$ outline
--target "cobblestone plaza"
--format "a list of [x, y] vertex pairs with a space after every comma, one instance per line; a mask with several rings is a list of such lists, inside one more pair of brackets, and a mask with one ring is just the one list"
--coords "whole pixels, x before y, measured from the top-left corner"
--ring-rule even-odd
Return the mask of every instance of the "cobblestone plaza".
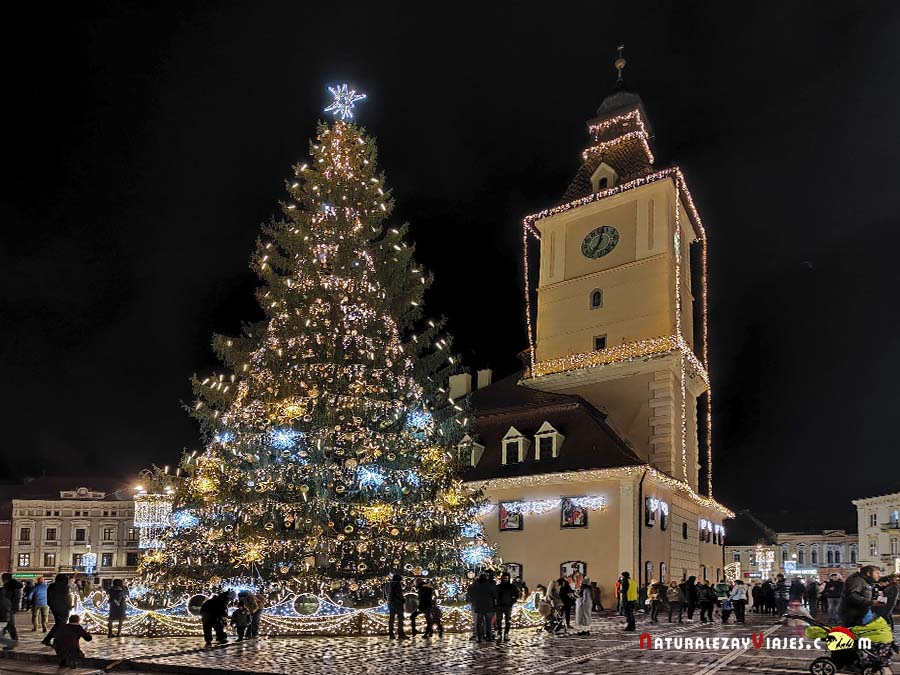
[[[715, 673], [806, 673], [813, 659], [826, 653], [824, 648], [784, 649], [747, 647], [714, 649], [640, 649], [639, 638], [644, 631], [654, 637], [750, 639], [753, 634], [782, 639], [802, 637], [802, 628], [779, 625], [770, 617], [748, 616], [748, 625], [639, 623], [637, 633], [623, 633], [621, 619], [607, 615], [595, 619], [591, 636], [554, 636], [532, 629], [514, 630], [508, 642], [479, 644], [469, 640], [467, 635], [455, 634], [426, 639], [420, 636], [401, 642], [381, 638], [272, 638], [204, 648], [198, 638], [109, 638], [98, 636], [83, 648], [88, 658], [76, 675], [106, 668], [113, 672], [131, 671], [206, 674], [230, 672], [324, 675], [344, 675], [348, 673], [422, 675], [477, 674], [532, 675], [555, 673], [570, 675], [626, 675], [663, 672], [703, 675]], [[39, 644], [39, 634], [25, 630], [19, 647], [0, 663], [0, 673], [47, 672], [56, 668], [52, 650]]]

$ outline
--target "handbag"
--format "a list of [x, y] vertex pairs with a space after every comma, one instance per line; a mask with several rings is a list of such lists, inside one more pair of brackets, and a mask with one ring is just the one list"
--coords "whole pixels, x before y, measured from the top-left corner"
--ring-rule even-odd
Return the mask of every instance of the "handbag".
[[722, 610], [725, 611], [729, 611], [733, 610], [733, 604], [731, 600], [729, 599], [725, 599], [722, 605]]

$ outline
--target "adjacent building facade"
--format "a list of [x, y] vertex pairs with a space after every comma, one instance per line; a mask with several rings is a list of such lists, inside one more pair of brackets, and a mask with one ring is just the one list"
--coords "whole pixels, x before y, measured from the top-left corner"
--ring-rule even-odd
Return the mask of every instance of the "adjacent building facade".
[[859, 551], [858, 536], [843, 529], [811, 531], [777, 532], [748, 511], [740, 511], [731, 525], [732, 535], [725, 549], [725, 558], [729, 576], [746, 579], [766, 579], [778, 574], [823, 579], [833, 572], [845, 577], [858, 569]]
[[860, 549], [859, 557], [862, 565], [872, 564], [892, 573], [900, 571], [900, 492], [860, 499], [851, 502], [856, 506]]
[[[513, 571], [520, 569], [531, 587], [578, 569], [609, 590], [621, 570], [629, 570], [638, 581], [696, 576], [713, 580], [723, 575], [724, 518], [733, 514], [712, 498], [706, 287], [706, 240], [702, 225], [678, 167], [657, 171], [649, 144], [649, 124], [640, 97], [620, 87], [604, 100], [596, 117], [587, 123], [591, 142], [582, 155], [583, 163], [559, 205], [525, 219], [523, 236], [527, 320], [530, 344], [527, 370], [514, 378], [476, 391], [470, 398], [475, 411], [475, 435], [460, 446], [470, 484], [483, 487], [492, 507], [484, 513], [484, 531]], [[532, 289], [529, 262], [537, 254], [537, 286]]]
[[135, 574], [139, 556], [138, 532], [133, 523], [134, 507], [130, 488], [110, 479], [42, 478], [28, 483], [17, 490], [11, 501], [11, 553], [10, 568], [18, 578], [51, 577], [57, 573], [79, 573], [92, 577], [96, 584], [108, 585], [115, 578], [128, 579]]

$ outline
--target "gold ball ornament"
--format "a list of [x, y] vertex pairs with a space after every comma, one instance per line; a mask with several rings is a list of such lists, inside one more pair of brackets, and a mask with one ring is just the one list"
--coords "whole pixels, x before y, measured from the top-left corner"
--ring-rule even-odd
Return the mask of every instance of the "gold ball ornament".
[[209, 578], [209, 583], [214, 586], [218, 585], [222, 582], [222, 578], [219, 576], [213, 576]]
[[354, 531], [354, 527], [351, 525], [347, 525], [346, 527], [345, 525], [344, 532], [347, 534], [349, 534], [353, 532]]
[[396, 528], [391, 528], [390, 533], [393, 536], [397, 536], [400, 534], [400, 530], [399, 529], [395, 527]]
[[363, 562], [359, 562], [357, 566], [358, 571], [363, 572], [365, 572], [367, 568], [367, 564]]
[[468, 571], [466, 575], [468, 579], [474, 579], [475, 577], [475, 572], [470, 570], [471, 571]]
[[267, 531], [271, 531], [275, 529], [275, 525], [274, 522], [266, 522], [264, 525], [264, 529]]

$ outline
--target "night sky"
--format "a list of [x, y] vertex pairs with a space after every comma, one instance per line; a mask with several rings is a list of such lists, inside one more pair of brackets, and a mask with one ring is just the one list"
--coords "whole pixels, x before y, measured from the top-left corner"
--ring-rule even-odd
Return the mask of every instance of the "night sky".
[[446, 317], [467, 365], [511, 374], [526, 343], [521, 278], [521, 217], [556, 203], [576, 170], [587, 137], [584, 125], [613, 85], [615, 45], [626, 44], [626, 83], [643, 96], [654, 129], [657, 166], [677, 163], [684, 169], [710, 239], [710, 341], [714, 390], [716, 498], [737, 509], [815, 511], [821, 526], [854, 522], [849, 499], [898, 488], [897, 474], [898, 266], [900, 120], [900, 7], [895, 3], [779, 3], [666, 2], [494, 3], [393, 6], [389, 3], [177, 3], [150, 8], [122, 3], [71, 3], [63, 9], [5, 16], [4, 69], [0, 356], [3, 368], [1, 473], [8, 481], [42, 473], [123, 473], [177, 461], [182, 448], [198, 448], [198, 428], [180, 406], [192, 398], [188, 378], [215, 365], [209, 345], [212, 332], [237, 333], [241, 322], [259, 318], [248, 263], [259, 225], [274, 212], [292, 163], [303, 159], [330, 84], [348, 81], [369, 93], [359, 119], [378, 140], [381, 160], [397, 200], [396, 221], [409, 220], [419, 259], [437, 275], [426, 308]]

